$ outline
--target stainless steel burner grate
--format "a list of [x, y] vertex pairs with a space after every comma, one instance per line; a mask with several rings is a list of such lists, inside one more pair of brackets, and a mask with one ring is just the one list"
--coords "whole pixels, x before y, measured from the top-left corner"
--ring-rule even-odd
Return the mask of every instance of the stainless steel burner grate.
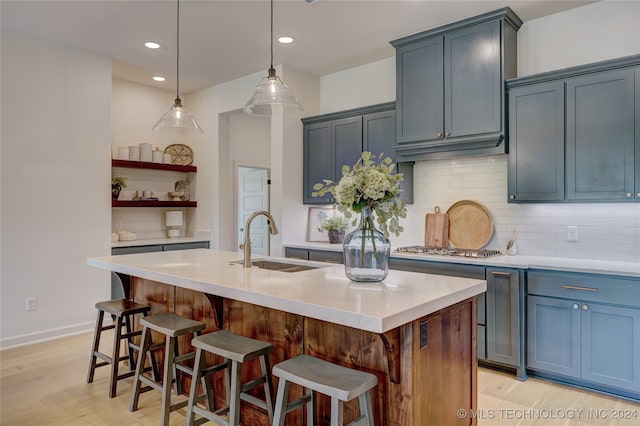
[[407, 253], [431, 255], [453, 256], [479, 258], [483, 258], [502, 255], [502, 253], [498, 250], [492, 250], [482, 249], [478, 250], [472, 249], [446, 248], [427, 247], [423, 246], [415, 245], [413, 246], [398, 247], [395, 252], [402, 253]]

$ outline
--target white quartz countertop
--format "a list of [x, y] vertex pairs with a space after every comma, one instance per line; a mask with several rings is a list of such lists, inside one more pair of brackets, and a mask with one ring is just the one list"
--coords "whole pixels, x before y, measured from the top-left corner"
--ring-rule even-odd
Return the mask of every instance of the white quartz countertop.
[[[270, 257], [270, 260], [307, 265], [316, 265], [320, 268], [291, 273], [257, 268], [243, 268], [241, 264], [231, 262], [243, 260], [239, 253], [204, 249], [195, 249], [87, 258], [88, 265], [241, 301], [377, 333], [382, 333], [486, 291], [486, 282], [481, 280], [390, 270], [387, 278], [382, 283], [355, 283], [346, 278], [343, 265], [330, 265], [322, 263]], [[253, 260], [264, 258], [256, 256]]]
[[[640, 278], [640, 263], [559, 257], [527, 256], [520, 255], [510, 256], [505, 255], [486, 258], [470, 258], [455, 256], [448, 256], [400, 253], [392, 252], [391, 257], [413, 259], [427, 261], [470, 264], [493, 267], [501, 267], [525, 269], [540, 269], [561, 271], [636, 277]], [[284, 247], [333, 251], [342, 251], [342, 245], [317, 242], [313, 243], [302, 243], [284, 244]]]

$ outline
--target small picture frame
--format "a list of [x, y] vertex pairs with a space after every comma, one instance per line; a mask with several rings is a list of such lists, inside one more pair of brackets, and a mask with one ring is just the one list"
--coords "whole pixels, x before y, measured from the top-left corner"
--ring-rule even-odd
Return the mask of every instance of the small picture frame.
[[326, 219], [335, 217], [337, 211], [332, 207], [309, 207], [308, 217], [307, 240], [309, 242], [329, 242], [328, 233], [319, 231], [318, 229]]

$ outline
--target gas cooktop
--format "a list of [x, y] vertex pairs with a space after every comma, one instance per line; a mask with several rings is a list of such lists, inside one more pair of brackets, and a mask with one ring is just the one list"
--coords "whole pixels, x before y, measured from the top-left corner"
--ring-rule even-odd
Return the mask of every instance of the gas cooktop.
[[399, 253], [421, 254], [428, 255], [456, 256], [460, 257], [481, 258], [485, 258], [494, 256], [498, 256], [502, 254], [499, 250], [475, 249], [444, 248], [430, 247], [416, 245], [414, 246], [398, 247], [395, 251]]

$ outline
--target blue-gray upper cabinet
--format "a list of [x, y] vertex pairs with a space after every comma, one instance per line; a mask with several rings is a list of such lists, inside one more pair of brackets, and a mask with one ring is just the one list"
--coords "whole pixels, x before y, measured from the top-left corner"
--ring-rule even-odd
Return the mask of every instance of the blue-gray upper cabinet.
[[633, 199], [635, 195], [635, 164], [634, 147], [635, 143], [634, 116], [634, 68], [600, 73], [567, 79], [566, 86], [567, 111], [566, 120], [567, 199], [576, 201], [589, 200], [618, 200]]
[[517, 45], [515, 36], [523, 22], [508, 7], [469, 19], [402, 38], [390, 42], [396, 49], [396, 111], [397, 115], [396, 138], [396, 159], [402, 161], [500, 153], [506, 152], [504, 137], [505, 120], [504, 79], [516, 76]]
[[[391, 106], [388, 110], [363, 114], [363, 150], [371, 152], [376, 155], [384, 154], [384, 157], [390, 157], [395, 161], [393, 146], [395, 139], [395, 125], [396, 121], [395, 112], [395, 108]], [[401, 199], [407, 204], [413, 204], [413, 162], [405, 163], [396, 163], [396, 173], [403, 173], [403, 180], [400, 185], [401, 192]]]
[[352, 166], [360, 156], [362, 151], [362, 117], [358, 116], [318, 122], [304, 125], [303, 148], [303, 204], [330, 204], [334, 202], [332, 194], [328, 193], [323, 197], [312, 197], [313, 185], [327, 179], [335, 181], [340, 180], [342, 167], [344, 164]]
[[[303, 204], [331, 204], [335, 202], [330, 193], [322, 198], [312, 196], [313, 185], [327, 179], [338, 181], [342, 176], [342, 166], [347, 165], [352, 167], [361, 156], [362, 151], [367, 150], [377, 155], [382, 153], [395, 161], [393, 147], [395, 140], [395, 103], [391, 102], [366, 107], [332, 113], [302, 119], [303, 125]], [[405, 203], [413, 203], [413, 163], [408, 163], [396, 164], [396, 171], [404, 174], [404, 181], [401, 185], [401, 197]]]
[[564, 115], [564, 86], [562, 82], [550, 82], [515, 88], [509, 91], [509, 128], [508, 185], [509, 201], [563, 201], [565, 196]]
[[569, 202], [640, 201], [640, 54], [510, 80], [506, 82], [508, 97], [508, 114], [509, 156], [508, 160], [509, 202]]

